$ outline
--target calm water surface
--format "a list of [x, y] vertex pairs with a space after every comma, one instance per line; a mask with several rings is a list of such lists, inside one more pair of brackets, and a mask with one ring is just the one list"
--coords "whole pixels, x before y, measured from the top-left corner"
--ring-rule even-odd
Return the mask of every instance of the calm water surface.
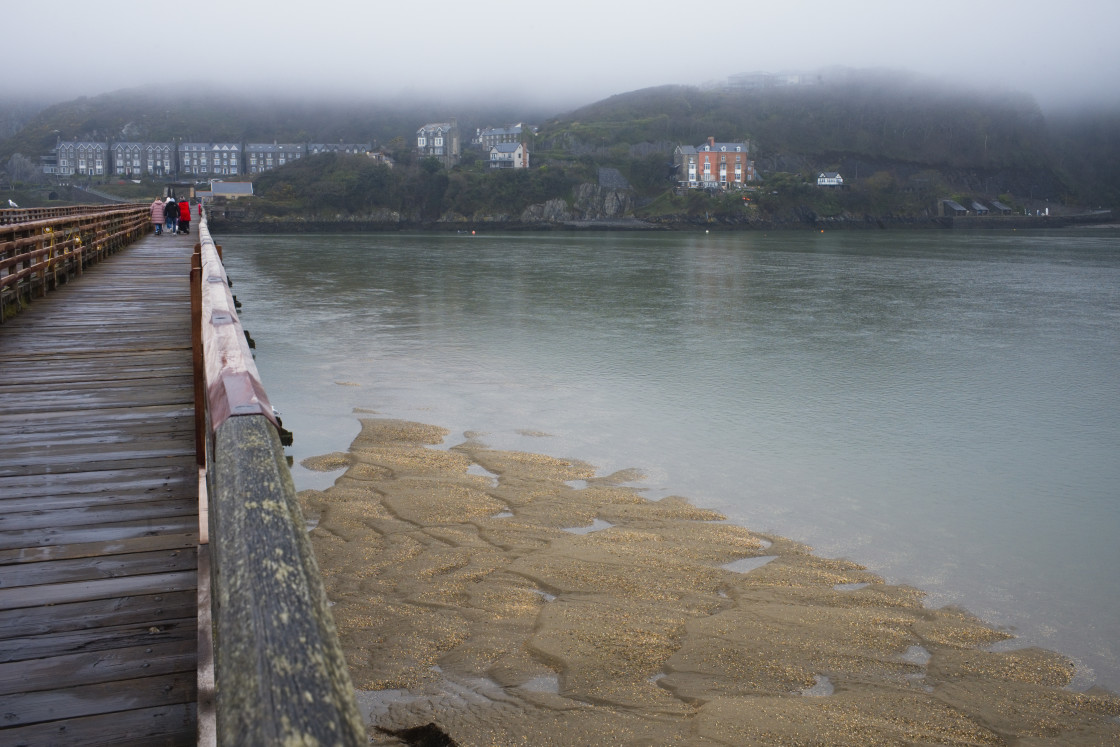
[[757, 530], [778, 532], [928, 591], [931, 605], [959, 604], [1034, 643], [1072, 654], [1082, 666], [1077, 685], [1120, 686], [1120, 231], [996, 232], [491, 235], [232, 236], [221, 242], [245, 323], [257, 343], [257, 362], [270, 397], [296, 435], [293, 473], [299, 488], [328, 486], [334, 479], [297, 466], [307, 456], [346, 449], [358, 430], [354, 407], [450, 428], [449, 445], [463, 441], [463, 431], [484, 431], [490, 445], [586, 459], [605, 472], [638, 466], [649, 497], [679, 494]]

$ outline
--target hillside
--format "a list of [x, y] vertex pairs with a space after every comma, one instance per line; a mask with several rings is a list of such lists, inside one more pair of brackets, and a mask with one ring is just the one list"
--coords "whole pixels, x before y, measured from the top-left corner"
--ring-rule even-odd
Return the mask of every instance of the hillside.
[[308, 96], [281, 98], [198, 91], [186, 96], [171, 97], [160, 91], [126, 90], [65, 102], [41, 110], [15, 134], [0, 141], [0, 164], [17, 152], [33, 159], [50, 152], [58, 140], [113, 140], [166, 141], [171, 139], [192, 141], [323, 142], [370, 142], [384, 145], [399, 137], [409, 142], [420, 124], [457, 116], [464, 132], [473, 132], [473, 127], [491, 126], [524, 119], [541, 119], [554, 113], [550, 111], [525, 110], [506, 104], [458, 106], [423, 100], [360, 101], [347, 103]]
[[[72, 101], [43, 109], [12, 136], [0, 142], [0, 171], [8, 164], [8, 181], [18, 182], [59, 139], [210, 140], [304, 142], [368, 142], [389, 148], [399, 166], [387, 175], [361, 164], [338, 162], [291, 164], [259, 179], [257, 214], [279, 216], [306, 213], [356, 216], [386, 210], [426, 222], [444, 216], [519, 216], [532, 206], [552, 201], [551, 214], [576, 207], [576, 185], [595, 181], [598, 167], [617, 168], [633, 188], [628, 213], [641, 218], [721, 216], [732, 224], [760, 220], [796, 221], [802, 216], [891, 216], [914, 220], [927, 219], [939, 198], [1003, 200], [1017, 209], [1038, 209], [1054, 205], [1120, 207], [1120, 109], [1045, 115], [1030, 97], [1004, 91], [976, 92], [889, 71], [831, 71], [816, 85], [745, 90], [668, 86], [623, 93], [563, 114], [487, 105], [458, 106], [428, 101], [358, 102], [271, 99], [207, 93], [176, 100], [146, 91], [125, 91]], [[476, 128], [520, 120], [541, 124], [537, 136], [528, 136], [533, 166], [527, 174], [491, 174], [478, 155], [465, 149], [462, 164], [446, 174], [427, 171], [410, 154], [417, 124], [457, 116], [465, 142]], [[701, 144], [709, 135], [720, 140], [747, 140], [766, 188], [750, 203], [701, 195], [671, 195], [671, 157], [676, 144]], [[844, 175], [844, 191], [816, 190], [815, 174], [835, 170]], [[26, 108], [9, 119], [24, 122], [31, 113]]]
[[[934, 177], [948, 188], [992, 194], [1015, 193], [1059, 201], [1083, 198], [1102, 189], [1102, 174], [1088, 175], [1083, 167], [1094, 160], [1088, 152], [1075, 157], [1077, 138], [1058, 139], [1034, 101], [1022, 95], [956, 91], [905, 74], [866, 72], [826, 84], [752, 91], [710, 90], [679, 86], [655, 88], [618, 95], [546, 122], [537, 140], [539, 150], [581, 153], [605, 158], [632, 153], [640, 143], [664, 149], [676, 143], [699, 144], [709, 135], [721, 140], [750, 139], [760, 172], [805, 173], [839, 169], [847, 180], [859, 180], [883, 171], [902, 187], [915, 177], [924, 182]], [[1113, 202], [1120, 196], [1115, 184], [1109, 184]], [[1056, 156], [1064, 150], [1072, 151], [1064, 161]]]

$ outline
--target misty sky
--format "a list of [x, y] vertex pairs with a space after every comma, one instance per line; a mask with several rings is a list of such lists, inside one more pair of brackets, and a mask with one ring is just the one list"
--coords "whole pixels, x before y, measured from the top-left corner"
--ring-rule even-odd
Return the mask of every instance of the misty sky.
[[587, 0], [470, 3], [439, 0], [416, 2], [245, 0], [173, 2], [121, 0], [2, 0], [3, 55], [0, 94], [43, 93], [58, 100], [166, 81], [172, 69], [184, 83], [217, 83], [280, 91], [350, 92], [359, 97], [408, 94], [467, 97], [487, 92], [504, 99], [583, 104], [616, 93], [668, 83], [701, 84], [743, 71], [809, 71], [829, 66], [886, 67], [963, 80], [976, 88], [999, 87], [1033, 93], [1045, 106], [1066, 100], [1120, 99], [1120, 0], [1009, 1], [953, 0], [919, 3], [908, 0], [791, 0], [769, 3]]

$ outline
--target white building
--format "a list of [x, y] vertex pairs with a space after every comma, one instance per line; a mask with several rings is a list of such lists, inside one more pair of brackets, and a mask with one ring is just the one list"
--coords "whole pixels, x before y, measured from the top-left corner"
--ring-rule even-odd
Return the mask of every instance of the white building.
[[500, 143], [490, 147], [490, 168], [528, 168], [529, 162], [529, 154], [525, 143]]

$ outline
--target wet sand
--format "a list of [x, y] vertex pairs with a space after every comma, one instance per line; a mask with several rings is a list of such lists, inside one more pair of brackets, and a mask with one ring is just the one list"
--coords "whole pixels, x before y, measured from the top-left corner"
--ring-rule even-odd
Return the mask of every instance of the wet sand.
[[448, 434], [442, 427], [367, 417], [349, 451], [303, 461], [309, 469], [347, 469], [328, 490], [300, 493], [337, 626], [374, 744], [403, 744], [393, 733], [433, 722], [460, 745], [1029, 744], [1120, 744], [1120, 697], [1097, 689], [1083, 693], [1067, 690], [1075, 666], [1059, 654], [1035, 648], [993, 652], [984, 648], [1010, 638], [959, 609], [926, 609], [920, 590], [891, 585], [852, 562], [815, 557], [807, 546], [725, 523], [722, 516], [675, 497], [650, 502], [628, 486], [638, 476], [628, 471], [598, 477], [589, 465], [549, 456], [493, 450], [475, 436], [449, 450], [431, 448]]

